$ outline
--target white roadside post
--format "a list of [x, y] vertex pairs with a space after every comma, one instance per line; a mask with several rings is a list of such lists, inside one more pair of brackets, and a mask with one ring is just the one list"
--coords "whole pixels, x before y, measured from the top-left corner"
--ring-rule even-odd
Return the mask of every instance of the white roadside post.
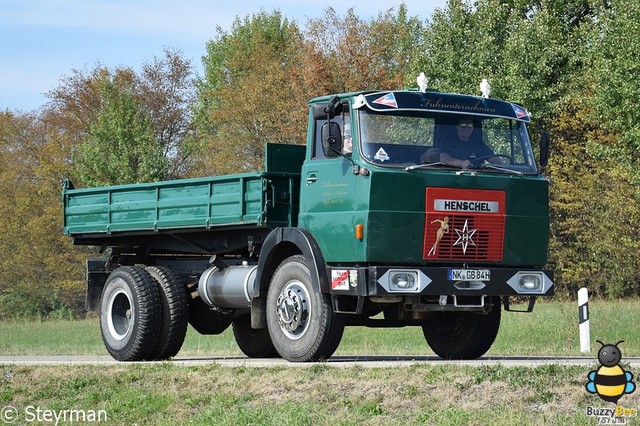
[[583, 287], [578, 290], [579, 319], [580, 347], [582, 353], [590, 353], [590, 327], [589, 322], [588, 299], [588, 289]]

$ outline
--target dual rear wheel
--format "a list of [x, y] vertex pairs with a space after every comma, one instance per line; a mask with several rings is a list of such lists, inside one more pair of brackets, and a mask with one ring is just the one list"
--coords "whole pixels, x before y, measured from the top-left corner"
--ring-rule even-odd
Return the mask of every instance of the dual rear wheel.
[[161, 360], [175, 356], [180, 349], [185, 338], [188, 321], [188, 313], [189, 301], [186, 289], [175, 274], [167, 268], [159, 267], [151, 267], [123, 266], [110, 273], [103, 290], [100, 309], [100, 324], [103, 341], [109, 353], [116, 359], [122, 361]]

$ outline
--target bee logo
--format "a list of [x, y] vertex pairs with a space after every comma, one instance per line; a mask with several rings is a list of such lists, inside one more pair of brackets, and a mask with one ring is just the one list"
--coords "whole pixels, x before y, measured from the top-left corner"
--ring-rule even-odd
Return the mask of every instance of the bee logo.
[[598, 353], [598, 360], [601, 365], [599, 368], [588, 373], [588, 381], [585, 386], [588, 393], [597, 394], [602, 399], [606, 401], [616, 403], [623, 394], [630, 394], [635, 391], [636, 386], [633, 380], [633, 373], [626, 371], [619, 365], [622, 355], [618, 345], [624, 341], [620, 341], [614, 345], [609, 344], [605, 345], [602, 341], [596, 341], [602, 345]]

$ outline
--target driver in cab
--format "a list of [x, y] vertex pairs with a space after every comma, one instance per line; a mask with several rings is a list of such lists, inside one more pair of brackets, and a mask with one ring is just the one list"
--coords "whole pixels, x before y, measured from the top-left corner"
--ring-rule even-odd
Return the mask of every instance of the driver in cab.
[[474, 121], [469, 118], [461, 118], [455, 127], [455, 134], [442, 143], [440, 147], [429, 150], [421, 158], [421, 163], [440, 162], [446, 165], [467, 169], [475, 164], [481, 159], [485, 160], [493, 164], [502, 164], [501, 159], [495, 155], [491, 148], [484, 143], [481, 138], [480, 132], [475, 129]]

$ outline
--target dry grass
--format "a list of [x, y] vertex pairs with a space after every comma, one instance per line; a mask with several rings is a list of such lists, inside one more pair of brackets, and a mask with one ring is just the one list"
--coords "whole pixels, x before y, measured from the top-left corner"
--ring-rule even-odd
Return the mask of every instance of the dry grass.
[[[11, 405], [21, 410], [30, 404], [49, 409], [107, 410], [110, 424], [209, 424], [238, 425], [247, 424], [322, 425], [469, 424], [475, 425], [548, 424], [595, 424], [597, 419], [584, 416], [585, 406], [611, 406], [585, 391], [586, 368], [550, 366], [535, 368], [428, 366], [371, 369], [362, 367], [336, 368], [319, 363], [305, 368], [227, 368], [214, 365], [189, 368], [166, 364], [152, 366], [128, 365], [105, 367], [82, 366], [36, 367], [0, 366], [0, 406]], [[620, 403], [628, 407], [639, 407], [640, 393], [624, 396]]]

